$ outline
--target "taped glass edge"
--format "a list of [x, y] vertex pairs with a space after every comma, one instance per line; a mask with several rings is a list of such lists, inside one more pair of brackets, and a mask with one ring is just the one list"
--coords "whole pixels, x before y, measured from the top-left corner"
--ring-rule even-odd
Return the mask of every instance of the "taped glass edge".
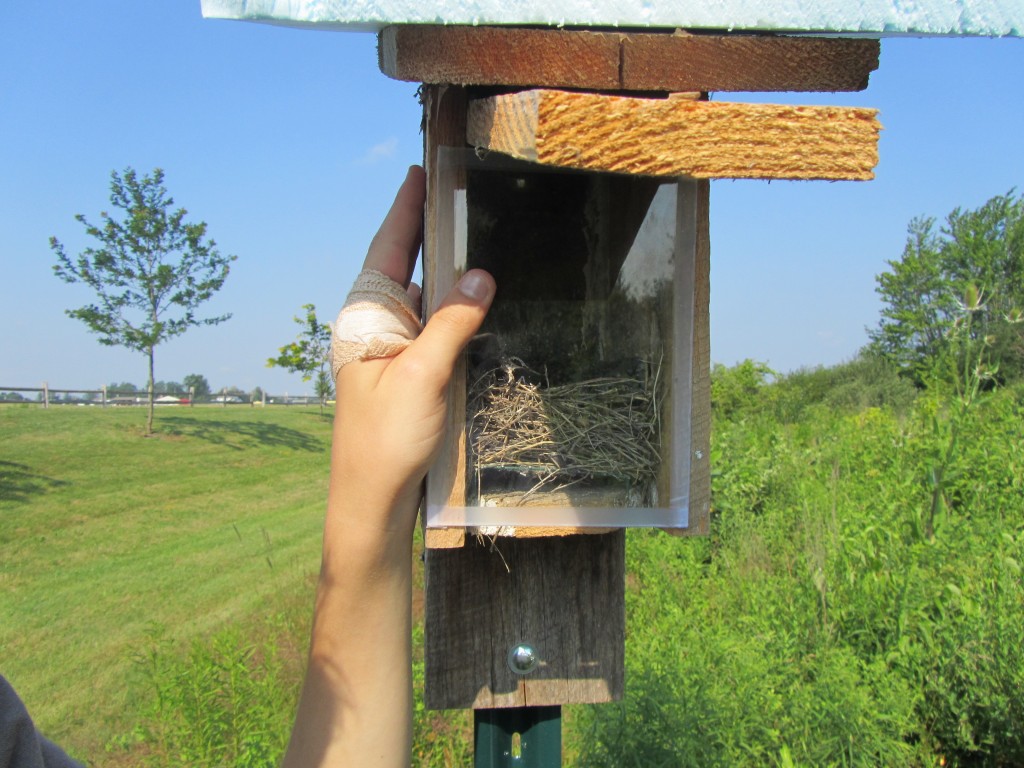
[[689, 526], [688, 504], [684, 497], [680, 506], [661, 508], [585, 507], [460, 507], [427, 505], [426, 524], [427, 528], [450, 527], [533, 527], [616, 528], [639, 527], [664, 528], [684, 528]]

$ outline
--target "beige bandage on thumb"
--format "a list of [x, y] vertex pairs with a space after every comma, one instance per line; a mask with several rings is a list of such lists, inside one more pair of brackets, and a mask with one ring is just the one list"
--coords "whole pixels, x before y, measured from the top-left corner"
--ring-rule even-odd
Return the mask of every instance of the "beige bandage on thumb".
[[417, 309], [405, 289], [399, 284], [381, 272], [366, 269], [359, 274], [333, 327], [332, 346], [332, 368], [335, 379], [342, 367], [353, 361], [392, 357], [404, 350], [419, 334], [422, 328]]

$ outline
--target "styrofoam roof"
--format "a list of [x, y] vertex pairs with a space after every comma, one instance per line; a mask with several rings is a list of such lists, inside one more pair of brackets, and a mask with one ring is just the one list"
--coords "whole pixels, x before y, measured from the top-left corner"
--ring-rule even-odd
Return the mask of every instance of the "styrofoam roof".
[[373, 30], [391, 24], [445, 24], [656, 27], [740, 31], [812, 32], [877, 35], [1024, 36], [1024, 0], [558, 0], [326, 0], [202, 0], [203, 15], [210, 18], [228, 18], [330, 28]]

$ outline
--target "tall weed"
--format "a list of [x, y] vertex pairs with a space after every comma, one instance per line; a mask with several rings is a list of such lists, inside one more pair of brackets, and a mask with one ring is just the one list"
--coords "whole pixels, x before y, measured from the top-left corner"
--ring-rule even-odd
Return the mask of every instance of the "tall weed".
[[157, 764], [175, 764], [195, 766], [274, 766], [279, 763], [286, 745], [295, 704], [295, 686], [285, 675], [284, 663], [272, 641], [256, 645], [235, 627], [219, 632], [208, 641], [195, 641], [185, 656], [178, 655], [158, 633], [154, 635], [150, 646], [139, 660], [155, 694], [137, 733], [149, 747], [149, 759]]

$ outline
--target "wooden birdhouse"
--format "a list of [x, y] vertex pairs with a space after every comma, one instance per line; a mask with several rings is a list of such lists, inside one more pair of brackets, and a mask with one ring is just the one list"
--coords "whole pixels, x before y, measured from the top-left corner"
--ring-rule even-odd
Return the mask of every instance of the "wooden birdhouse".
[[428, 548], [461, 547], [466, 536], [517, 538], [602, 532], [623, 527], [656, 527], [689, 534], [706, 532], [709, 509], [708, 178], [870, 179], [877, 160], [878, 123], [872, 109], [734, 104], [707, 100], [708, 81], [677, 64], [720, 58], [735, 70], [731, 76], [712, 64], [716, 88], [752, 88], [756, 63], [772, 57], [771, 87], [830, 90], [861, 88], [877, 63], [878, 43], [872, 40], [750, 39], [645, 33], [618, 34], [545, 30], [389, 27], [380, 34], [381, 66], [387, 74], [424, 83], [428, 201], [424, 262], [426, 307], [433, 308], [467, 268], [484, 267], [496, 277], [499, 291], [481, 333], [470, 346], [453, 382], [451, 420], [442, 458], [428, 476], [425, 522]]
[[[380, 36], [381, 67], [389, 75], [423, 82], [427, 203], [424, 250], [426, 308], [432, 310], [466, 269], [480, 266], [495, 275], [499, 290], [484, 326], [454, 373], [446, 448], [426, 479], [426, 701], [430, 707], [483, 709], [608, 701], [622, 695], [624, 662], [624, 528], [643, 525], [681, 534], [706, 533], [709, 520], [709, 179], [714, 178], [870, 179], [877, 160], [878, 123], [873, 110], [709, 102], [708, 89], [838, 90], [863, 88], [877, 63], [878, 41], [719, 37], [674, 34], [404, 26], [385, 28]], [[540, 664], [525, 674], [509, 660], [523, 641], [535, 652]]]

